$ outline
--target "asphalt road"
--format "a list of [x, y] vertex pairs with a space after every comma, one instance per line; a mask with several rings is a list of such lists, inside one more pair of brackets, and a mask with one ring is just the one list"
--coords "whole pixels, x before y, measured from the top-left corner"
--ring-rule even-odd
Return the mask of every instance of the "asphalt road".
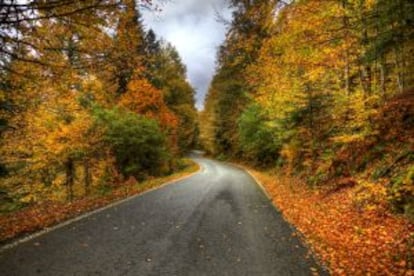
[[311, 275], [311, 269], [318, 268], [311, 257], [306, 258], [307, 250], [293, 234], [293, 229], [282, 218], [250, 176], [243, 170], [218, 162], [198, 157], [194, 159], [201, 164], [202, 171], [189, 178], [134, 198], [121, 204], [62, 227], [6, 250], [0, 254], [0, 275], [141, 275], [299, 275]]

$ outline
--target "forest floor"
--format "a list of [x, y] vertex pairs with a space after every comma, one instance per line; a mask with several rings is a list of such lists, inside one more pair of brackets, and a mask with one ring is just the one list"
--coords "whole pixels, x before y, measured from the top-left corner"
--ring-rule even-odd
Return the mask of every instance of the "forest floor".
[[384, 206], [378, 205], [372, 205], [362, 207], [358, 204], [358, 187], [348, 187], [334, 191], [330, 190], [312, 189], [301, 179], [289, 177], [279, 172], [269, 171], [261, 171], [249, 168], [248, 169], [263, 186], [269, 195], [272, 201], [282, 213], [285, 219], [297, 228], [310, 248], [328, 268], [332, 275], [414, 275], [414, 225], [406, 218], [400, 215], [394, 214]]
[[128, 182], [110, 190], [103, 194], [97, 194], [67, 202], [61, 202], [49, 201], [29, 206], [14, 212], [4, 214], [0, 214], [0, 245], [10, 242], [14, 239], [43, 229], [49, 227], [91, 211], [101, 208], [121, 200], [159, 187], [163, 185], [172, 183], [191, 175], [199, 170], [199, 165], [188, 158], [186, 167], [179, 171], [168, 176], [150, 179], [139, 183], [134, 182], [130, 183]]

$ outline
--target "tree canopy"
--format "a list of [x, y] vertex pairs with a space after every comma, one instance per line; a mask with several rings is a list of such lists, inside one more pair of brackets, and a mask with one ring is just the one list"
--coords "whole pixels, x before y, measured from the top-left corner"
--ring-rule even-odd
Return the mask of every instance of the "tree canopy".
[[27, 203], [48, 200], [70, 200], [100, 189], [107, 184], [115, 185], [131, 177], [141, 180], [148, 177], [170, 173], [178, 167], [175, 159], [186, 153], [196, 143], [196, 113], [194, 105], [194, 90], [186, 80], [186, 69], [174, 47], [159, 40], [151, 30], [146, 31], [143, 26], [138, 5], [152, 5], [149, 1], [117, 0], [59, 1], [6, 1], [0, 5], [0, 49], [2, 53], [0, 64], [0, 160], [1, 167], [0, 191], [13, 203]]

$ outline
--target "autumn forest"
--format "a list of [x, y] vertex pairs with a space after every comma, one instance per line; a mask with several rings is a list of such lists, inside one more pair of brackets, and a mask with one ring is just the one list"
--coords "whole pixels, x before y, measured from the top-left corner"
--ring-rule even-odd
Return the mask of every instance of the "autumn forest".
[[[186, 80], [186, 69], [174, 47], [156, 37], [152, 31], [144, 31], [138, 10], [134, 1], [38, 1], [23, 6], [14, 1], [2, 8], [1, 53], [0, 125], [1, 137], [0, 186], [1, 212], [9, 213], [30, 206], [49, 206], [39, 210], [39, 221], [45, 220], [46, 225], [67, 216], [72, 216], [74, 212], [105, 204], [111, 198], [101, 199], [100, 194], [115, 197], [120, 193], [127, 195], [133, 190], [133, 184], [156, 177], [165, 176], [188, 167], [188, 162], [180, 157], [196, 145], [197, 129], [193, 89]], [[38, 223], [25, 221], [12, 229], [6, 228], [2, 232], [3, 239], [22, 231], [30, 231]], [[65, 212], [70, 214], [41, 217], [43, 213]], [[63, 207], [57, 203], [74, 202], [76, 207]], [[32, 215], [22, 214], [23, 218]]]
[[360, 275], [413, 275], [413, 228], [411, 223], [414, 217], [414, 41], [414, 3], [408, 0], [266, 1], [253, 1], [234, 1], [236, 10], [225, 41], [218, 53], [218, 66], [205, 103], [205, 110], [201, 113], [200, 138], [206, 150], [220, 158], [241, 160], [262, 170], [256, 174], [272, 194], [275, 205], [282, 209], [286, 218], [300, 229], [307, 239], [331, 266], [333, 274]]
[[152, 1], [113, 0], [57, 1], [2, 1], [0, 11], [0, 240], [7, 241], [17, 236], [34, 231], [156, 186], [170, 179], [196, 171], [198, 166], [186, 156], [193, 149], [203, 150], [209, 157], [238, 164], [247, 168], [260, 180], [287, 221], [299, 229], [310, 248], [333, 275], [414, 275], [414, 56], [414, 2], [407, 0], [293, 0], [228, 0], [233, 14], [224, 42], [218, 49], [215, 74], [209, 88], [202, 112], [195, 108], [195, 90], [188, 81], [186, 67], [174, 46], [144, 27], [139, 8], [159, 9]]

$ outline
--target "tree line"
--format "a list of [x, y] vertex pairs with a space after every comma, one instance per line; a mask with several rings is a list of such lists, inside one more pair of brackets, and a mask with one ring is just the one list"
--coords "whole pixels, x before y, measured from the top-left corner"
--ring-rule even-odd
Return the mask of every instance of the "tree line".
[[146, 31], [141, 20], [139, 5], [150, 5], [150, 1], [112, 0], [60, 1], [6, 1], [1, 7], [0, 22], [1, 26], [0, 95], [0, 199], [5, 210], [24, 204], [50, 200], [70, 200], [100, 192], [131, 179], [139, 181], [150, 177], [168, 174], [180, 168], [180, 157], [196, 144], [197, 132], [197, 114], [194, 107], [194, 90], [186, 80], [186, 69], [174, 47], [156, 37], [153, 31]]
[[245, 160], [260, 166], [284, 168], [288, 173], [302, 175], [311, 186], [325, 185], [335, 178], [351, 178], [359, 174], [373, 180], [387, 178], [386, 188], [390, 200], [398, 211], [414, 214], [413, 177], [413, 142], [414, 28], [414, 4], [407, 0], [352, 0], [254, 1], [232, 0], [233, 20], [229, 27], [226, 39], [218, 54], [217, 72], [212, 81], [201, 117], [201, 141], [208, 152], [227, 158], [231, 157]]

